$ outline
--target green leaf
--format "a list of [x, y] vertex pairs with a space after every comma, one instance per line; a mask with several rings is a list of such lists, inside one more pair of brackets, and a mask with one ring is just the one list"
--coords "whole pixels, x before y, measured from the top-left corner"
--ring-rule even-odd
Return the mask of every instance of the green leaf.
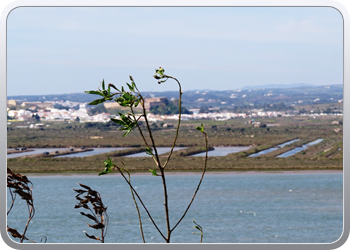
[[[132, 98], [130, 94], [126, 92], [123, 94], [123, 98], [128, 101], [132, 100]], [[128, 85], [129, 87], [129, 84]]]
[[158, 176], [156, 169], [155, 168], [153, 169], [149, 169], [149, 170], [152, 174], [154, 176]]
[[152, 150], [151, 148], [147, 147], [146, 148], [146, 154], [149, 155], [153, 155]]
[[[199, 234], [203, 234], [203, 232], [202, 228], [199, 224], [195, 222], [195, 220], [192, 221], [195, 223], [195, 224], [196, 225], [191, 228], [195, 228], [200, 231], [202, 232]], [[198, 233], [194, 233], [192, 234], [196, 234]]]
[[85, 93], [90, 94], [101, 95], [102, 96], [104, 95], [100, 92], [98, 91], [94, 91], [93, 90], [89, 91], [84, 91]]
[[99, 173], [98, 176], [105, 175], [103, 174], [108, 174], [110, 172], [108, 171], [103, 171]]
[[131, 120], [130, 118], [124, 115], [120, 118], [127, 124], [125, 125], [130, 125], [132, 121]]
[[114, 118], [110, 118], [111, 121], [117, 124], [124, 126], [126, 125], [125, 122], [119, 119]]
[[126, 137], [132, 130], [133, 129], [128, 129], [130, 130], [126, 130], [128, 131], [124, 134], [123, 135], [122, 137]]
[[124, 107], [128, 106], [129, 102], [125, 100], [124, 101], [119, 103], [120, 106]]
[[90, 105], [97, 105], [102, 103], [106, 101], [104, 98], [102, 99], [98, 99], [93, 101], [87, 104]]
[[102, 89], [105, 90], [105, 83], [103, 78], [102, 85]]
[[109, 156], [108, 159], [108, 160], [103, 161], [105, 167], [104, 171], [103, 171], [98, 174], [99, 176], [104, 174], [108, 174], [108, 173], [112, 172], [112, 170], [113, 164], [111, 159], [110, 158]]
[[204, 133], [204, 127], [202, 123], [200, 128], [198, 125], [197, 127], [195, 128], [199, 131]]
[[116, 86], [111, 83], [109, 83], [109, 86], [120, 92], [120, 90], [119, 89], [115, 87]]
[[134, 90], [136, 88], [137, 89], [136, 85], [132, 79], [132, 86]]
[[102, 93], [104, 97], [108, 97], [109, 95], [109, 94], [108, 90], [103, 90]]
[[162, 75], [164, 75], [164, 71], [166, 71], [161, 67], [158, 68], [160, 69], [156, 69], [156, 73]]
[[114, 99], [118, 104], [122, 106], [123, 102], [125, 101], [123, 97], [120, 96], [120, 97]]
[[127, 83], [126, 83], [128, 86], [130, 91], [134, 92], [134, 87]]

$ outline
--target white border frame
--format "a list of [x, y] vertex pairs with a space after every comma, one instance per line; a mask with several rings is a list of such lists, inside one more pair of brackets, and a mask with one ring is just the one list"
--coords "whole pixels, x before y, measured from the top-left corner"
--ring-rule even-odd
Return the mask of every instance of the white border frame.
[[[347, 111], [349, 107], [347, 100], [349, 95], [348, 86], [350, 84], [349, 72], [350, 58], [349, 48], [350, 24], [349, 14], [343, 6], [337, 2], [326, 0], [283, 1], [269, 0], [265, 1], [253, 0], [238, 0], [232, 1], [222, 0], [210, 1], [206, 0], [198, 1], [192, 0], [166, 1], [152, 0], [147, 2], [140, 0], [103, 0], [99, 1], [91, 0], [84, 1], [76, 0], [53, 0], [49, 1], [39, 0], [21, 0], [10, 3], [2, 12], [0, 23], [0, 33], [1, 31], [0, 47], [2, 51], [0, 61], [0, 86], [5, 107], [6, 105], [7, 95], [6, 86], [7, 82], [6, 67], [7, 60], [6, 47], [6, 31], [7, 17], [12, 10], [18, 7], [51, 7], [60, 6], [73, 7], [82, 6], [91, 7], [104, 6], [108, 7], [137, 6], [159, 6], [170, 7], [175, 6], [192, 7], [207, 6], [232, 7], [236, 6], [259, 7], [332, 7], [338, 10], [343, 16], [344, 43], [344, 57], [343, 61], [344, 79], [344, 117], [343, 124], [345, 128], [349, 121]], [[350, 178], [350, 174], [345, 169], [345, 153], [344, 156], [343, 167], [344, 189], [344, 227], [342, 236], [336, 242], [324, 244], [319, 243], [299, 244], [282, 244], [278, 243], [254, 244], [247, 243], [215, 244], [167, 244], [163, 243], [151, 244], [91, 244], [87, 243], [83, 244], [61, 243], [49, 244], [51, 243], [39, 244], [22, 244], [16, 243], [8, 237], [6, 229], [6, 201], [0, 207], [1, 236], [4, 241], [9, 247], [17, 249], [62, 249], [62, 247], [87, 250], [96, 248], [113, 249], [120, 246], [124, 249], [176, 249], [185, 247], [187, 249], [211, 249], [214, 247], [219, 250], [224, 249], [272, 249], [313, 249], [318, 250], [339, 248], [345, 243], [349, 235], [349, 222], [350, 204], [345, 194], [349, 194], [350, 184], [345, 182], [345, 179]], [[1, 125], [2, 141], [7, 141], [5, 113], [5, 108], [1, 110]], [[7, 175], [5, 167], [1, 171], [2, 177], [0, 191], [1, 197], [6, 197], [5, 179]], [[348, 131], [344, 129], [343, 140], [344, 152], [348, 150], [350, 141]], [[6, 147], [6, 143], [0, 144], [4, 165], [7, 165]]]

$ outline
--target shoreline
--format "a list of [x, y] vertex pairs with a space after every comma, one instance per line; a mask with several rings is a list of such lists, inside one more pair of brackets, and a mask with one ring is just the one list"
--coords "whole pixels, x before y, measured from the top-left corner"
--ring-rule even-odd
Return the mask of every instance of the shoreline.
[[[252, 175], [275, 174], [311, 174], [320, 173], [325, 174], [338, 173], [343, 173], [343, 170], [279, 170], [263, 170], [259, 171], [249, 170], [247, 171], [208, 171], [204, 174], [207, 175]], [[62, 173], [23, 173], [23, 175], [34, 177], [46, 177], [50, 176], [54, 177], [67, 176], [94, 176], [98, 177], [98, 172], [95, 173], [91, 172], [64, 172]], [[180, 172], [176, 171], [172, 172], [164, 172], [168, 175], [200, 175], [203, 173], [199, 171]], [[141, 175], [146, 176], [152, 174], [149, 172], [131, 172], [130, 175]], [[108, 174], [108, 176], [112, 176], [120, 175], [118, 172]]]

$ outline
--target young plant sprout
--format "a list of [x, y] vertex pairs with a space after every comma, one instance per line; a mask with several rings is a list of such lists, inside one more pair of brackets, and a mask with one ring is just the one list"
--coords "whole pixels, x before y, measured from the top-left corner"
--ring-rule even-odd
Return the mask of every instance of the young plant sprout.
[[[166, 232], [161, 231], [140, 196], [136, 191], [130, 181], [130, 175], [123, 163], [120, 165], [115, 164], [109, 156], [104, 162], [104, 170], [99, 173], [99, 175], [107, 174], [117, 169], [129, 186], [138, 211], [138, 209], [135, 197], [136, 196], [141, 205], [144, 209], [153, 224], [166, 243], [170, 243], [171, 234], [183, 219], [187, 213], [193, 202], [199, 189], [205, 173], [208, 159], [208, 137], [202, 124], [196, 129], [203, 134], [205, 140], [206, 154], [201, 178], [191, 200], [180, 218], [174, 225], [170, 224], [169, 206], [168, 199], [168, 189], [165, 176], [165, 170], [171, 158], [178, 137], [181, 120], [181, 104], [182, 92], [180, 82], [174, 77], [165, 74], [165, 70], [161, 67], [155, 70], [154, 78], [161, 84], [171, 79], [177, 82], [179, 90], [179, 112], [176, 130], [171, 149], [164, 163], [161, 162], [155, 141], [147, 115], [144, 98], [138, 89], [132, 76], [130, 78], [131, 83], [126, 83], [128, 90], [122, 87], [119, 90], [114, 84], [110, 83], [107, 86], [103, 80], [98, 90], [85, 91], [84, 93], [98, 95], [101, 97], [89, 103], [89, 105], [97, 105], [109, 101], [116, 101], [120, 106], [129, 108], [129, 112], [119, 113], [119, 118], [111, 118], [111, 121], [119, 125], [121, 130], [124, 131], [123, 137], [129, 135], [135, 128], [139, 133], [145, 145], [145, 150], [146, 154], [152, 156], [155, 166], [154, 168], [149, 170], [153, 176], [159, 176], [162, 180], [164, 201], [165, 213]], [[141, 128], [139, 122], [142, 117], [144, 119], [146, 127], [145, 132]], [[140, 104], [142, 111], [140, 115], [136, 115], [135, 110]], [[141, 219], [139, 211], [138, 212], [142, 237], [144, 242]], [[124, 172], [128, 173], [128, 179], [125, 175]], [[146, 135], [150, 139], [146, 140]]]

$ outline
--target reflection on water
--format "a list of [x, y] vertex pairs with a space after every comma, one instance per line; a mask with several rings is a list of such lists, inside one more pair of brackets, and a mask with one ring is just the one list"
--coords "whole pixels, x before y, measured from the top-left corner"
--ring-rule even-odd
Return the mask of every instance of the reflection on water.
[[288, 141], [288, 142], [278, 145], [278, 147], [282, 148], [287, 145], [289, 145], [297, 141], [299, 141], [299, 139], [295, 139], [291, 141]]
[[282, 144], [277, 145], [277, 147], [270, 148], [259, 152], [254, 154], [249, 155], [248, 157], [255, 157], [269, 153], [279, 149], [279, 148], [283, 148], [285, 146], [293, 143], [297, 141], [299, 141], [299, 139], [296, 139], [289, 141]]
[[305, 145], [307, 146], [311, 146], [319, 143], [324, 140], [322, 139], [318, 139], [314, 141], [307, 144]]
[[[158, 148], [157, 149], [158, 155], [163, 154], [170, 152], [171, 148], [172, 147], [160, 147]], [[138, 153], [130, 155], [124, 156], [127, 157], [153, 157], [150, 155], [146, 154], [146, 152], [141, 152], [139, 153]], [[174, 147], [173, 152], [181, 149], [184, 149], [184, 147]]]
[[[7, 158], [13, 158], [32, 155], [39, 154], [41, 154], [45, 152], [52, 152], [62, 150], [67, 150], [67, 148], [27, 148], [28, 150], [32, 150], [34, 151], [24, 152], [18, 151], [18, 153], [9, 154], [8, 153]], [[11, 150], [13, 150], [12, 148]]]
[[[242, 151], [247, 150], [251, 147], [214, 147], [214, 150], [208, 151], [208, 156], [225, 156], [231, 153], [236, 153]], [[201, 152], [203, 153], [199, 153], [191, 156], [205, 156], [206, 154], [206, 152]]]
[[59, 156], [55, 156], [58, 158], [67, 157], [85, 157], [99, 154], [108, 153], [113, 151], [129, 149], [130, 148], [124, 147], [121, 147], [117, 148], [93, 148], [93, 150], [92, 151], [88, 151], [79, 153], [63, 155]]
[[[109, 148], [92, 148], [93, 150], [91, 151], [87, 151], [78, 153], [74, 153], [65, 155], [56, 156], [54, 156], [58, 158], [61, 157], [83, 157], [106, 153], [118, 150], [130, 149], [127, 147], [111, 147]], [[7, 155], [7, 158], [13, 158], [38, 154], [41, 154], [45, 152], [52, 152], [66, 150], [70, 148], [27, 148], [34, 151], [26, 152], [21, 152], [10, 154]]]
[[321, 142], [322, 141], [324, 140], [322, 139], [318, 139], [314, 141], [303, 145], [301, 147], [297, 147], [292, 150], [289, 151], [277, 156], [279, 158], [283, 158], [291, 156], [297, 153], [307, 149], [308, 147], [316, 144]]
[[[128, 147], [112, 147], [108, 148], [91, 148], [94, 150], [83, 152], [64, 155], [56, 156], [57, 158], [62, 157], [85, 157], [104, 153], [108, 153], [113, 151], [120, 150], [131, 149]], [[236, 153], [242, 151], [247, 150], [251, 147], [214, 147], [214, 150], [208, 151], [208, 156], [225, 156], [231, 153]], [[67, 150], [69, 148], [27, 148], [33, 150], [29, 152], [24, 152], [18, 151], [18, 153], [8, 154], [6, 158], [13, 158], [38, 154], [41, 154], [45, 152], [51, 152], [63, 150]], [[319, 139], [292, 150], [278, 156], [276, 157], [287, 157], [299, 152], [305, 149], [310, 146], [314, 145], [322, 141], [324, 139]], [[276, 150], [285, 146], [294, 143], [300, 139], [295, 139], [290, 141], [289, 141], [272, 148], [267, 149], [254, 154], [247, 156], [250, 157], [256, 157]], [[158, 154], [164, 154], [170, 152], [171, 147], [157, 147]], [[131, 154], [124, 157], [152, 157], [144, 152], [140, 153]], [[205, 156], [205, 152], [204, 152], [193, 155], [194, 156]], [[175, 147], [174, 150], [175, 151], [185, 148], [183, 147]]]
[[[114, 151], [121, 150], [130, 149], [130, 147], [112, 147], [108, 148], [92, 148], [93, 150], [91, 151], [87, 151], [78, 153], [74, 153], [65, 155], [55, 156], [55, 158], [70, 157], [85, 157], [99, 154], [108, 153]], [[31, 155], [37, 154], [41, 154], [45, 152], [52, 152], [62, 150], [66, 150], [69, 148], [28, 148], [34, 151], [20, 153], [20, 151], [17, 153], [7, 155], [7, 158], [12, 158]], [[164, 154], [170, 152], [171, 148], [172, 147], [158, 147], [157, 150], [158, 154]], [[152, 157], [144, 152], [140, 153], [132, 154], [123, 157]], [[173, 151], [176, 151], [182, 149], [186, 148], [184, 147], [175, 147]]]

